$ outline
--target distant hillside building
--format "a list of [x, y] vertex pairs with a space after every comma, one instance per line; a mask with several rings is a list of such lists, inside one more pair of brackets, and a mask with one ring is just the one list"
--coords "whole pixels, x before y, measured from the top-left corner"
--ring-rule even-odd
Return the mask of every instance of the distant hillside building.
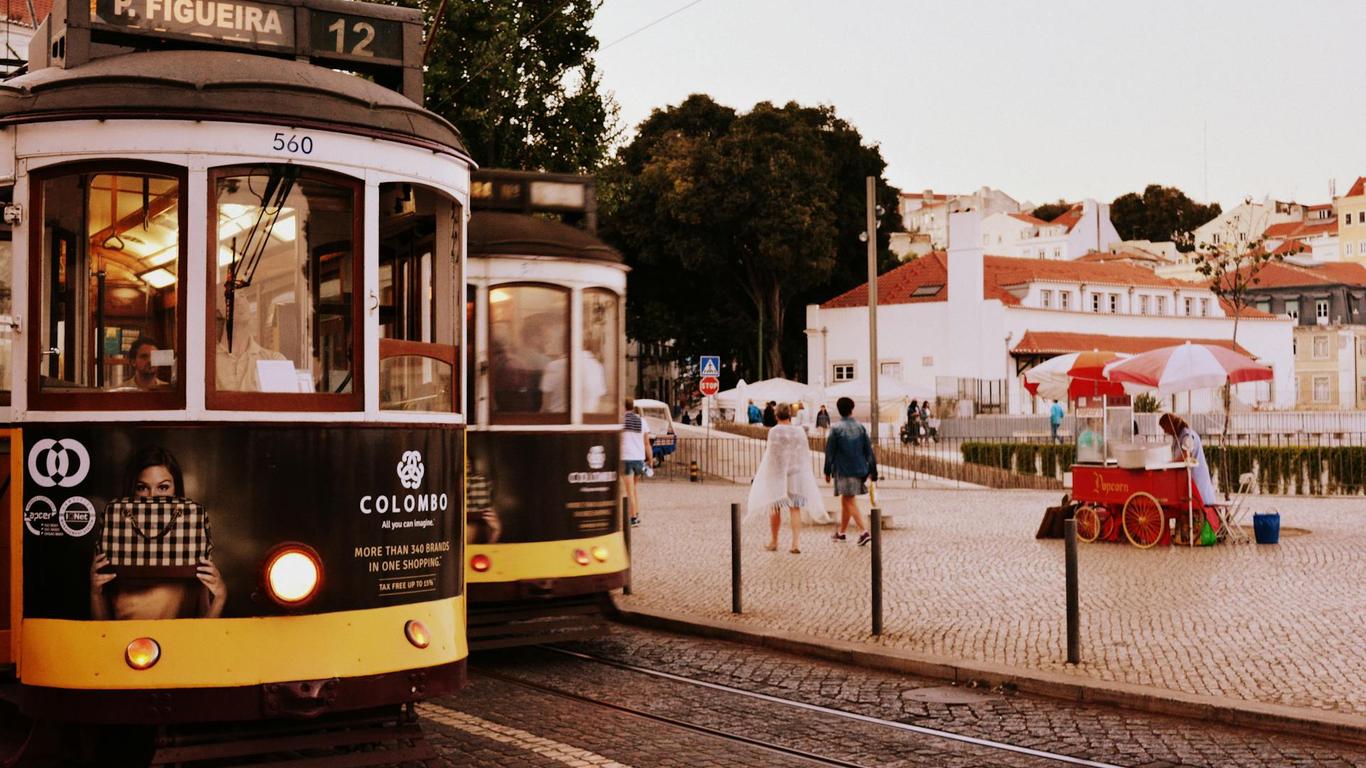
[[1109, 206], [1089, 199], [1072, 205], [1069, 209], [1050, 221], [1041, 220], [1030, 214], [1016, 212], [985, 215], [980, 225], [981, 237], [980, 245], [990, 253], [1014, 257], [1069, 261], [1077, 259], [1089, 252], [1106, 250], [1121, 240], [1110, 219]]
[[[1230, 346], [1232, 319], [1207, 286], [1160, 277], [1148, 268], [1118, 261], [1062, 260], [986, 255], [980, 216], [956, 213], [952, 218], [952, 246], [879, 275], [879, 371], [912, 385], [935, 389], [941, 401], [971, 401], [978, 412], [1044, 413], [1048, 404], [1026, 393], [1019, 375], [1029, 367], [1053, 355], [1096, 348], [1135, 352], [1190, 340]], [[808, 381], [821, 386], [844, 380], [867, 380], [871, 368], [868, 356], [867, 284], [807, 309]], [[1243, 404], [1287, 409], [1295, 402], [1292, 319], [1249, 308], [1240, 321], [1238, 346], [1275, 368], [1274, 381], [1238, 386], [1236, 395]], [[1220, 407], [1218, 395], [1206, 392], [1173, 405], [1203, 410]]]

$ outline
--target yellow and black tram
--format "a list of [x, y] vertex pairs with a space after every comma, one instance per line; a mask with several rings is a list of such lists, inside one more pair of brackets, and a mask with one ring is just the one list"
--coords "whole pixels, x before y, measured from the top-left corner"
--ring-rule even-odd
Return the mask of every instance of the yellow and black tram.
[[626, 270], [619, 253], [595, 237], [593, 185], [587, 177], [483, 169], [473, 173], [466, 303], [469, 417], [466, 578], [470, 605], [470, 640], [475, 649], [595, 633], [609, 592], [625, 585], [629, 564], [622, 531], [618, 481], [624, 366], [623, 316]]
[[421, 108], [420, 23], [417, 11], [334, 0], [61, 0], [32, 42], [29, 71], [0, 85], [0, 420], [6, 424], [5, 606], [0, 655], [13, 671], [20, 707], [34, 718], [80, 723], [166, 724], [314, 719], [391, 709], [462, 686], [465, 664], [460, 300], [471, 163], [452, 125]]

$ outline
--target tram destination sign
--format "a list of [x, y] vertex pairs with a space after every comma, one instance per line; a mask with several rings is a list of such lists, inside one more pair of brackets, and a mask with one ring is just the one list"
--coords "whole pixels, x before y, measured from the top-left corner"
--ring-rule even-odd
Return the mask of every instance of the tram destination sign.
[[295, 44], [294, 14], [292, 7], [244, 0], [95, 0], [95, 16], [91, 21], [119, 28], [123, 31], [192, 36], [232, 43], [237, 42], [291, 49]]
[[[52, 29], [39, 31], [51, 41], [51, 57], [40, 56], [35, 65], [71, 67], [127, 47], [158, 50], [168, 47], [238, 48], [260, 54], [307, 60], [319, 65], [358, 71], [421, 102], [421, 14], [415, 9], [349, 0], [58, 0], [48, 23]], [[91, 47], [98, 43], [109, 43], [119, 47]], [[65, 45], [55, 44], [66, 37]]]

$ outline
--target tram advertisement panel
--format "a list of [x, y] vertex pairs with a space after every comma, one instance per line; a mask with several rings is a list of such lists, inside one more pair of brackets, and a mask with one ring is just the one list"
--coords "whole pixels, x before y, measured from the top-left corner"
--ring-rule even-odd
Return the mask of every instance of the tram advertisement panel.
[[[460, 595], [463, 430], [347, 426], [269, 425], [157, 426], [55, 424], [24, 427], [24, 615], [33, 618], [118, 619], [236, 617], [340, 611], [428, 601]], [[321, 577], [310, 583], [308, 564], [299, 558], [280, 564], [287, 581], [268, 582], [266, 565], [291, 552], [317, 562]], [[317, 584], [311, 595], [290, 596], [288, 589]], [[303, 579], [287, 570], [303, 567]]]
[[468, 543], [521, 543], [592, 537], [614, 532], [619, 529], [617, 518], [620, 432], [511, 433], [513, 432], [469, 432], [469, 473], [466, 533]]

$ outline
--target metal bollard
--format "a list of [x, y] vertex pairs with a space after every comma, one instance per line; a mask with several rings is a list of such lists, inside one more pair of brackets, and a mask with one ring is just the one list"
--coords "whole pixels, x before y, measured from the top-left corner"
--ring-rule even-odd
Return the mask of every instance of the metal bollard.
[[690, 482], [700, 482], [700, 469], [697, 461], [695, 460], [690, 460], [689, 467], [689, 478]]
[[731, 588], [732, 612], [739, 615], [742, 611], [741, 596], [742, 588], [741, 557], [740, 507], [738, 503], [731, 503]]
[[871, 548], [871, 571], [872, 635], [881, 635], [883, 627], [882, 572], [881, 510], [877, 508], [872, 508], [870, 516]]
[[1080, 664], [1079, 633], [1079, 598], [1077, 564], [1078, 559], [1077, 552], [1076, 523], [1075, 519], [1065, 520], [1065, 556], [1067, 644], [1067, 664]]
[[629, 523], [629, 497], [622, 497], [621, 504], [621, 513], [620, 520], [628, 564], [623, 592], [624, 595], [632, 595], [631, 583], [634, 564], [631, 558], [631, 527]]

